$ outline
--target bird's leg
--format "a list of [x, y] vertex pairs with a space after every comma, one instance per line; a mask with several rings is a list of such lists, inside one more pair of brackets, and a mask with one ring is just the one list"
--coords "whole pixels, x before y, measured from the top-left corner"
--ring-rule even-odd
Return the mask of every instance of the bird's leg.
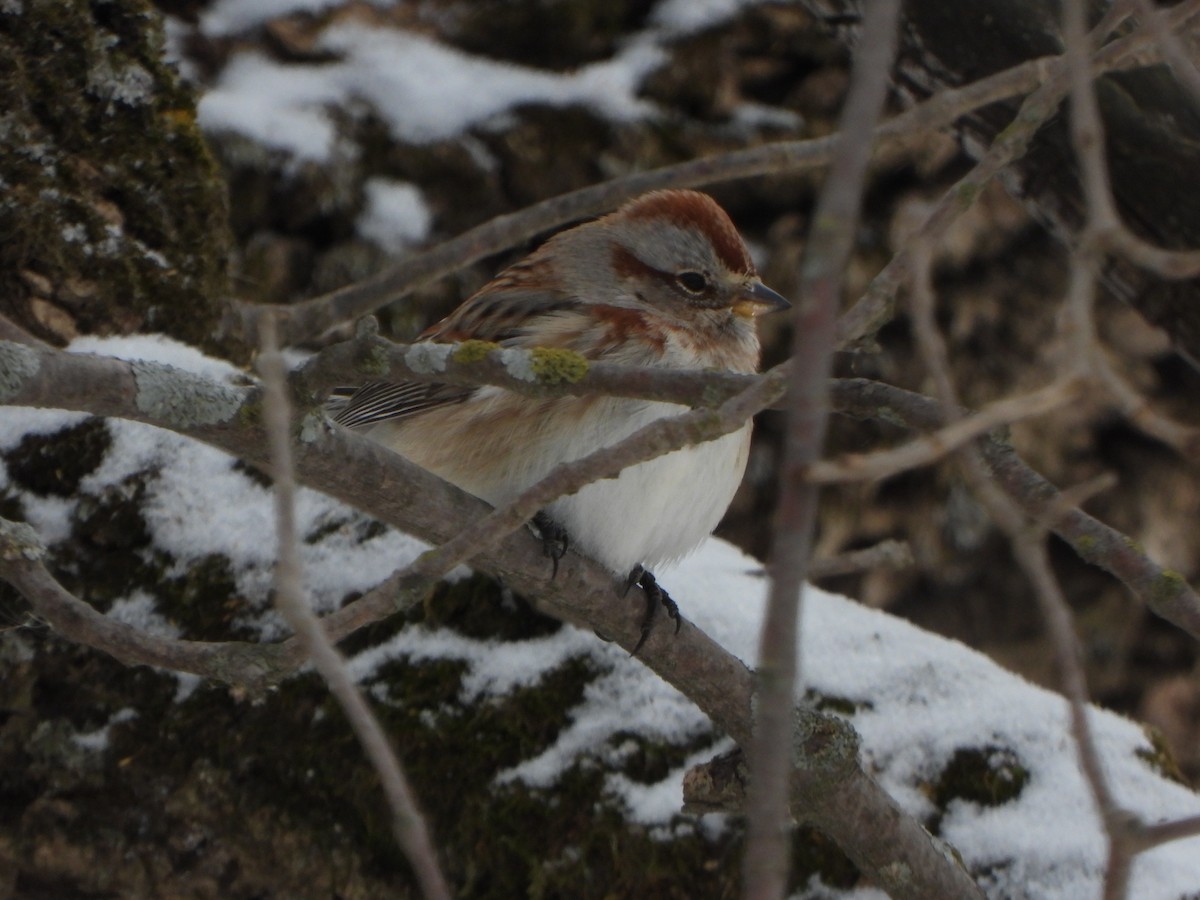
[[544, 511], [540, 511], [533, 517], [532, 522], [538, 533], [543, 545], [543, 552], [552, 562], [552, 580], [556, 578], [560, 559], [565, 555], [569, 547], [570, 541], [569, 536], [565, 528], [556, 522]]
[[653, 574], [639, 564], [628, 575], [624, 592], [625, 596], [634, 585], [640, 586], [646, 594], [646, 607], [641, 626], [641, 631], [639, 639], [631, 653], [635, 657], [648, 638], [651, 631], [659, 604], [665, 608], [669, 618], [675, 620], [675, 633], [678, 634], [682, 621], [678, 606], [670, 596], [658, 583]]

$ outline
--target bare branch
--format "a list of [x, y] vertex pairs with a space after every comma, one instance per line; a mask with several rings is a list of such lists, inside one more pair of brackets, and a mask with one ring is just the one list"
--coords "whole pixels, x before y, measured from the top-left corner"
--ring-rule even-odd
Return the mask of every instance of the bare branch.
[[[177, 431], [252, 462], [266, 464], [261, 454], [264, 438], [258, 427], [259, 394], [255, 389], [220, 386], [167, 366], [33, 348], [0, 341], [0, 401], [17, 405], [77, 410], [138, 421]], [[447, 521], [471, 521], [486, 514], [488, 507], [365, 439], [322, 423], [318, 413], [311, 421], [316, 439], [303, 445], [299, 475], [305, 483], [428, 540], [441, 541], [453, 535], [444, 527]], [[1084, 560], [1113, 574], [1150, 608], [1194, 637], [1200, 638], [1200, 599], [1180, 574], [1163, 568], [1143, 554], [1132, 539], [1077, 509], [1064, 510], [1058, 491], [1025, 465], [1003, 440], [984, 440], [980, 449], [1006, 491], [1031, 515], [1070, 544]], [[833, 410], [859, 418], [874, 418], [917, 431], [933, 431], [947, 424], [946, 410], [931, 398], [866, 379], [831, 381]], [[392, 608], [392, 594], [382, 588], [328, 618], [337, 639]], [[744, 390], [757, 377], [707, 373], [720, 397]], [[396, 581], [398, 609], [421, 594], [421, 584]], [[673, 403], [701, 397], [711, 388], [683, 385], [683, 378], [672, 394]], [[178, 416], [155, 400], [156, 394], [166, 390], [189, 415]], [[352, 472], [377, 472], [375, 483], [387, 490], [368, 489]], [[531, 545], [515, 538], [501, 547], [516, 554]], [[271, 679], [291, 671], [282, 660]], [[502, 552], [490, 555], [504, 572]], [[569, 618], [569, 604], [555, 614]], [[301, 395], [299, 405], [312, 404]]]
[[323, 349], [292, 375], [293, 388], [305, 392], [313, 402], [322, 402], [332, 387], [369, 381], [415, 381], [462, 385], [492, 385], [535, 398], [593, 395], [597, 394], [672, 402], [695, 407], [716, 407], [752, 384], [757, 376], [698, 370], [673, 370], [660, 367], [638, 367], [591, 361], [572, 351], [506, 348], [478, 341], [455, 344], [398, 344], [375, 336], [361, 337]]
[[378, 776], [392, 814], [393, 834], [412, 866], [424, 896], [433, 900], [449, 900], [451, 894], [437, 861], [428, 829], [401, 765], [381, 727], [328, 635], [305, 599], [295, 520], [295, 484], [290, 431], [291, 410], [286, 391], [286, 364], [277, 347], [273, 322], [269, 318], [262, 329], [264, 346], [257, 363], [264, 382], [264, 418], [274, 476], [278, 557], [275, 598], [276, 606], [297, 635], [311, 660], [339, 703]]
[[976, 412], [958, 419], [938, 430], [897, 447], [868, 454], [851, 454], [836, 460], [818, 461], [809, 467], [808, 480], [821, 484], [851, 481], [876, 481], [935, 462], [951, 452], [997, 428], [1050, 412], [1077, 399], [1085, 386], [1081, 379], [1066, 377], [1028, 394], [1003, 399], [988, 405]]
[[[1195, 638], [1200, 639], [1200, 598], [1179, 573], [1162, 567], [1141, 553], [1134, 540], [1065, 502], [1059, 490], [1022, 462], [1004, 438], [994, 435], [980, 441], [979, 448], [993, 476], [1023, 512], [1067, 542], [1083, 560], [1112, 574], [1149, 608]], [[931, 430], [946, 425], [946, 408], [934, 399], [885, 384], [859, 378], [833, 381], [831, 399], [835, 411], [859, 418], [874, 418], [914, 430]]]
[[[275, 309], [280, 316], [281, 341], [286, 347], [312, 340], [338, 324], [369, 313], [427, 284], [544, 232], [585, 217], [601, 213], [645, 191], [664, 188], [697, 187], [716, 182], [779, 172], [799, 172], [829, 164], [840, 137], [836, 135], [812, 140], [778, 142], [629, 175], [546, 200], [515, 213], [500, 216], [391, 267], [367, 279], [322, 296], [281, 308], [232, 301], [223, 328], [250, 345], [257, 345], [257, 329], [262, 316]], [[869, 140], [881, 145], [918, 137], [932, 129], [946, 127], [965, 114], [1003, 99], [1028, 93], [1063, 71], [1061, 60], [1051, 57], [1026, 62], [965, 87], [946, 90], [877, 127]], [[1097, 72], [1144, 67], [1160, 59], [1160, 51], [1149, 35], [1138, 34], [1112, 42], [1094, 60]], [[1168, 24], [1175, 27], [1196, 13], [1196, 0], [1190, 0], [1167, 13]], [[863, 324], [842, 332], [854, 339], [874, 329]]]
[[757, 669], [757, 703], [754, 739], [747, 751], [751, 774], [742, 896], [746, 900], [772, 900], [785, 894], [790, 866], [788, 832], [787, 786], [794, 764], [793, 751], [800, 609], [816, 521], [818, 486], [805, 478], [806, 471], [822, 454], [829, 415], [828, 390], [844, 270], [853, 247], [870, 156], [871, 136], [886, 98], [897, 41], [901, 5], [899, 0], [876, 0], [866, 10], [862, 35], [840, 124], [840, 140], [812, 219], [794, 320], [785, 441], [769, 561], [771, 588], [761, 631]]
[[[1070, 610], [1050, 565], [1045, 545], [1045, 531], [1031, 523], [992, 479], [983, 458], [975, 447], [967, 446], [958, 453], [962, 471], [976, 496], [988, 511], [991, 518], [1009, 538], [1018, 563], [1031, 583], [1036, 602], [1051, 639], [1063, 692], [1068, 702], [1071, 726], [1081, 769], [1092, 791], [1101, 812], [1103, 827], [1111, 834], [1110, 823], [1119, 812], [1099, 758], [1087, 713], [1087, 690], [1080, 645], [1074, 630]], [[951, 379], [945, 343], [935, 321], [931, 262], [928, 246], [917, 245], [911, 292], [914, 337], [937, 388], [936, 393], [947, 408], [958, 409], [957, 393]], [[1079, 42], [1083, 43], [1083, 30], [1079, 28]]]
[[[165, 366], [46, 351], [0, 342], [0, 385], [2, 402], [84, 409], [172, 428], [265, 467], [266, 435], [260, 418], [261, 392], [256, 388], [220, 387]], [[965, 872], [941, 853], [918, 822], [907, 816], [857, 763], [857, 743], [850, 727], [833, 716], [803, 710], [793, 752], [800, 765], [788, 786], [792, 816], [811, 822], [831, 836], [865, 874], [903, 898], [970, 895], [972, 884]], [[426, 540], [444, 541], [489, 511], [483, 503], [365, 439], [310, 416], [301, 420], [302, 439], [292, 444], [298, 480]], [[631, 649], [637, 641], [645, 598], [637, 592], [621, 601], [612, 576], [592, 561], [569, 553], [552, 581], [539, 542], [518, 531], [473, 558], [473, 566], [500, 577], [547, 614], [588, 625]], [[723, 730], [744, 745], [750, 738], [753, 681], [747, 668], [688, 621], [670, 641], [650, 638], [639, 657], [663, 678], [681, 690]], [[155, 401], [170, 376], [171, 406]], [[376, 611], [386, 605], [384, 595], [372, 599]], [[900, 870], [909, 876], [901, 885], [892, 882]], [[350, 618], [340, 618], [339, 629], [349, 626]], [[886, 862], [878, 854], [886, 846]]]
[[811, 580], [854, 574], [879, 568], [897, 569], [910, 567], [914, 561], [911, 548], [907, 542], [889, 539], [866, 548], [850, 551], [829, 557], [814, 557], [810, 562], [808, 575]]
[[[971, 170], [943, 194], [920, 228], [876, 276], [858, 301], [843, 314], [838, 324], [838, 346], [844, 347], [865, 341], [892, 318], [896, 292], [912, 274], [913, 249], [917, 244], [936, 245], [961, 214], [970, 207], [983, 188], [1006, 167], [1024, 155], [1037, 132], [1056, 111], [1071, 87], [1065, 60], [1059, 58], [1046, 68], [1046, 76], [1040, 86], [1026, 97], [1010, 125], [998, 135], [987, 152]], [[1145, 35], [1135, 35], [1108, 43], [1092, 59], [1092, 71], [1099, 73], [1128, 63], [1135, 58], [1144, 62], [1151, 57]], [[1185, 22], [1200, 13], [1200, 4], [1193, 0], [1171, 9], [1171, 23]], [[1091, 45], [1107, 34], [1107, 21], [1092, 32]]]
[[[1196, 433], [1154, 414], [1108, 363], [1096, 337], [1092, 314], [1098, 260], [1092, 246], [1121, 254], [1134, 263], [1169, 277], [1191, 277], [1200, 272], [1200, 253], [1175, 253], [1156, 248], [1134, 236], [1121, 219], [1111, 188], [1102, 123], [1086, 47], [1085, 26], [1087, 11], [1084, 0], [1066, 0], [1061, 11], [1070, 82], [1071, 109], [1070, 124], [1071, 138], [1081, 170], [1088, 213], [1080, 250], [1072, 255], [1071, 293], [1067, 311], [1077, 355], [1120, 407], [1133, 412], [1140, 427], [1186, 451], [1200, 446]], [[1047, 592], [1043, 612], [1058, 647], [1064, 685], [1071, 702], [1072, 723], [1082, 768], [1096, 798], [1109, 846], [1103, 893], [1104, 900], [1121, 900], [1127, 896], [1132, 858], [1140, 851], [1129, 816], [1118, 806], [1108, 784], [1086, 719], [1083, 674], [1065, 600], [1056, 593], [1057, 585]], [[1151, 17], [1159, 32], [1165, 31], [1156, 15]], [[1048, 564], [1043, 573], [1049, 578]]]
[[38, 347], [45, 347], [49, 346], [22, 328], [5, 315], [0, 314], [0, 340], [8, 341]]
[[[1094, 88], [1085, 35], [1083, 10], [1069, 2], [1064, 7], [1063, 31], [1066, 45], [1071, 101], [1070, 129], [1074, 148], [1080, 165], [1087, 208], [1087, 224], [1082, 242], [1095, 241], [1099, 247], [1124, 256], [1132, 262], [1165, 278], [1188, 279], [1200, 274], [1200, 251], [1172, 251], [1156, 247], [1133, 234], [1122, 220], [1113, 197], [1105, 152], [1104, 129]], [[1170, 34], [1158, 17], [1153, 16], [1159, 32]]]
[[1130, 841], [1136, 845], [1136, 852], [1143, 852], [1163, 844], [1200, 835], [1200, 815], [1177, 820], [1147, 825], [1133, 825], [1130, 829]]
[[1188, 54], [1183, 42], [1169, 26], [1164, 11], [1160, 10], [1149, 0], [1132, 0], [1141, 27], [1150, 33], [1177, 81], [1191, 93], [1194, 102], [1200, 107], [1200, 70]]
[[0, 578], [12, 585], [28, 600], [35, 614], [56, 632], [71, 641], [100, 650], [128, 665], [140, 664], [196, 674], [235, 684], [258, 684], [276, 670], [287, 651], [283, 645], [263, 645], [239, 642], [219, 643], [168, 639], [146, 634], [129, 625], [111, 619], [74, 597], [53, 578], [44, 566], [45, 550], [35, 532], [27, 525], [0, 519]]

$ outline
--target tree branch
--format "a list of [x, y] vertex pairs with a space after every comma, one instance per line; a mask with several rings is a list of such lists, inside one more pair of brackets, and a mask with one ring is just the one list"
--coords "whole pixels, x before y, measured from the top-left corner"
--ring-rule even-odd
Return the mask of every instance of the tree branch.
[[[425, 285], [535, 236], [575, 220], [607, 211], [626, 200], [653, 189], [693, 187], [757, 175], [808, 170], [829, 164], [839, 140], [838, 134], [811, 140], [775, 142], [740, 151], [707, 157], [611, 180], [537, 203], [520, 211], [495, 218], [415, 256], [403, 260], [369, 278], [325, 295], [283, 307], [232, 301], [221, 330], [256, 347], [261, 317], [269, 313], [280, 314], [280, 342], [287, 347], [313, 340], [336, 325], [363, 316]], [[930, 130], [945, 127], [964, 115], [1001, 100], [1031, 92], [1050, 78], [1061, 79], [1064, 68], [1061, 58], [1049, 57], [1026, 62], [961, 88], [947, 89], [877, 127], [870, 138], [873, 146], [920, 137]], [[1138, 34], [1112, 42], [1096, 55], [1096, 71], [1111, 71], [1142, 67], [1161, 60], [1161, 52], [1150, 35]], [[1168, 27], [1175, 27], [1195, 13], [1195, 2], [1187, 2], [1167, 13]], [[878, 322], [842, 326], [839, 333], [852, 340], [874, 330]]]
[[[822, 456], [828, 421], [828, 392], [844, 273], [855, 239], [871, 150], [871, 135], [886, 99], [897, 41], [901, 5], [899, 0], [877, 0], [866, 9], [864, 28], [841, 118], [837, 149], [813, 215], [794, 315], [785, 439], [768, 567], [771, 585], [759, 643], [754, 740], [746, 752], [750, 767], [742, 898], [746, 900], [774, 900], [785, 895], [790, 867], [788, 834], [787, 783], [797, 767], [793, 758], [801, 605], [817, 516], [819, 485], [806, 479], [807, 469]], [[886, 845], [875, 849], [886, 855]]]
[[[0, 403], [77, 409], [149, 423], [204, 441], [256, 465], [268, 466], [260, 389], [221, 386], [168, 366], [46, 351], [0, 341]], [[789, 791], [791, 814], [826, 831], [870, 879], [891, 885], [897, 872], [907, 873], [904, 881], [894, 885], [894, 897], [967, 896], [975, 888], [966, 873], [944, 856], [918, 822], [910, 817], [859, 767], [853, 730], [840, 719], [813, 711], [803, 711], [793, 753], [799, 766], [792, 774]], [[294, 450], [297, 480], [435, 544], [446, 540], [488, 512], [487, 505], [363, 437], [332, 426], [317, 413], [301, 414]], [[572, 553], [563, 558], [553, 580], [538, 541], [519, 530], [478, 553], [471, 565], [499, 577], [547, 614], [600, 631], [630, 650], [637, 642], [645, 597], [637, 591], [622, 599], [612, 576], [594, 562]], [[687, 621], [670, 640], [652, 637], [641, 650], [640, 659], [678, 689], [736, 741], [745, 745], [752, 734], [752, 677], [747, 667]]]
[[348, 670], [339, 652], [305, 599], [295, 520], [295, 482], [291, 448], [291, 410], [286, 391], [286, 364], [278, 349], [273, 322], [268, 319], [263, 330], [263, 347], [257, 361], [264, 385], [264, 418], [272, 466], [278, 546], [275, 605], [297, 635], [308, 656], [344, 712], [367, 757], [378, 776], [392, 814], [393, 834], [413, 869], [424, 896], [430, 900], [450, 900], [449, 888], [439, 865], [425, 819], [400, 762], [380, 724]]

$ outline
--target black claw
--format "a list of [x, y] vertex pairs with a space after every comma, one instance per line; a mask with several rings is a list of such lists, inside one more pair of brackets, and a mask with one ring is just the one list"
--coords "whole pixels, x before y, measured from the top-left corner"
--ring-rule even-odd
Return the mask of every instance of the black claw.
[[543, 552], [552, 562], [552, 580], [556, 579], [560, 560], [566, 553], [569, 547], [570, 541], [567, 531], [544, 512], [538, 512], [533, 518], [533, 523], [538, 532], [543, 544]]
[[624, 589], [622, 593], [622, 597], [627, 596], [629, 592], [634, 586], [638, 585], [642, 576], [647, 571], [639, 564], [632, 569], [627, 577]]
[[641, 625], [640, 636], [630, 656], [636, 656], [650, 635], [659, 605], [666, 609], [669, 618], [675, 620], [675, 633], [678, 634], [681, 627], [682, 621], [678, 606], [666, 591], [660, 586], [652, 573], [639, 564], [630, 573], [627, 579], [623, 596], [635, 585], [639, 585], [646, 594], [646, 609]]

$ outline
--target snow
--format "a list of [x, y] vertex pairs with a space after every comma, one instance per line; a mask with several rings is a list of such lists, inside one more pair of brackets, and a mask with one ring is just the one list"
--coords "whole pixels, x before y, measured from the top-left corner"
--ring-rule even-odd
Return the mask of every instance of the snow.
[[139, 713], [135, 710], [127, 707], [117, 711], [105, 724], [95, 731], [78, 733], [72, 736], [73, 741], [80, 747], [94, 753], [100, 753], [107, 749], [109, 744], [109, 734], [112, 726], [138, 718]]
[[[1001, 750], [1030, 776], [1015, 798], [997, 807], [956, 799], [941, 814], [940, 833], [975, 871], [987, 871], [989, 896], [1069, 900], [1095, 896], [1103, 870], [1105, 847], [1092, 797], [1078, 766], [1064, 699], [1006, 672], [977, 652], [841, 597], [810, 588], [805, 593], [800, 657], [805, 691], [854, 704], [851, 721], [862, 737], [864, 764], [909, 813], [926, 820], [934, 812], [927, 789], [955, 753], [965, 748]], [[456, 660], [464, 665], [457, 698], [447, 697], [446, 711], [534, 685], [570, 660], [582, 660], [595, 675], [550, 746], [495, 776], [498, 791], [517, 781], [532, 789], [551, 789], [573, 766], [603, 766], [607, 799], [660, 840], [697, 830], [712, 834], [725, 826], [721, 815], [697, 821], [680, 816], [683, 776], [689, 766], [721, 753], [731, 746], [688, 699], [618, 647], [567, 625], [551, 635], [511, 642], [466, 637], [449, 629], [412, 625], [350, 660], [351, 672], [381, 702], [392, 702], [379, 669], [389, 661]], [[223, 453], [146, 425], [110, 420], [111, 448], [99, 466], [81, 481], [79, 498], [43, 498], [18, 489], [0, 465], [0, 488], [17, 496], [28, 517], [50, 544], [68, 538], [74, 504], [139, 474], [147, 489], [141, 506], [154, 548], [174, 559], [181, 572], [215, 554], [228, 558], [243, 611], [238, 623], [268, 640], [285, 633], [268, 600], [275, 551], [271, 494]], [[318, 537], [301, 545], [311, 603], [323, 613], [336, 608], [349, 592], [368, 590], [425, 549], [423, 543], [389, 529], [363, 541], [366, 518], [313, 491], [301, 490], [296, 514], [302, 534]], [[711, 538], [698, 553], [659, 576], [692, 621], [741, 659], [753, 660], [768, 587], [760, 563], [723, 541]], [[1147, 823], [1200, 814], [1200, 797], [1161, 777], [1138, 754], [1152, 751], [1140, 725], [1095, 708], [1089, 714], [1101, 758], [1118, 802]], [[70, 350], [166, 362], [227, 384], [246, 379], [242, 371], [161, 336], [79, 339]], [[1132, 897], [1172, 899], [1200, 884], [1200, 837], [1171, 843], [1136, 858]], [[651, 785], [629, 778], [620, 769], [641, 740], [694, 747], [686, 763]], [[45, 434], [81, 421], [77, 414], [4, 408], [0, 418], [0, 450], [12, 449], [27, 433]], [[115, 602], [108, 615], [153, 634], [179, 637], [179, 627], [156, 610], [153, 596], [141, 590]], [[107, 727], [79, 738], [91, 749], [103, 749]], [[181, 680], [177, 700], [187, 696], [197, 680]]]
[[[54, 496], [41, 497], [38, 503], [26, 503], [22, 506], [25, 517], [25, 521], [36, 530], [44, 543], [48, 545], [67, 539], [71, 532], [71, 517], [76, 505], [73, 500]], [[7, 478], [6, 474], [0, 477]]]
[[333, 156], [337, 138], [334, 123], [321, 106], [342, 104], [347, 99], [331, 73], [319, 68], [299, 65], [285, 66], [254, 52], [245, 52], [234, 57], [224, 69], [216, 86], [203, 95], [197, 105], [197, 122], [206, 131], [238, 133], [267, 148], [286, 152], [299, 161], [328, 162]]
[[419, 188], [414, 184], [381, 178], [372, 178], [365, 183], [366, 205], [357, 222], [357, 229], [360, 236], [374, 243], [386, 252], [397, 253], [423, 241], [429, 234], [432, 217]]
[[[98, 467], [81, 479], [78, 497], [67, 499], [33, 494], [14, 486], [5, 467], [0, 467], [0, 489], [16, 495], [27, 519], [50, 545], [69, 537], [71, 513], [81, 498], [98, 497], [136, 474], [144, 479], [146, 490], [140, 508], [151, 537], [150, 551], [159, 550], [175, 561], [177, 575], [214, 555], [227, 557], [246, 613], [237, 621], [267, 641], [285, 634], [285, 627], [270, 607], [269, 596], [276, 550], [272, 494], [224, 452], [142, 423], [108, 420], [111, 446]], [[297, 495], [297, 527], [301, 536], [323, 535], [320, 541], [303, 541], [300, 548], [312, 606], [323, 614], [337, 608], [348, 593], [369, 590], [426, 549], [425, 543], [389, 529], [365, 541], [360, 538], [369, 520], [361, 514], [314, 491], [301, 488]], [[239, 369], [161, 335], [107, 338], [82, 338], [70, 345], [71, 352], [105, 353], [119, 358], [159, 361], [226, 384], [247, 380]], [[25, 434], [50, 434], [87, 418], [77, 413], [0, 407], [0, 453], [17, 445]], [[119, 603], [114, 616], [128, 615], [128, 609]]]
[[[961, 644], [932, 635], [890, 615], [811, 588], [805, 591], [801, 660], [806, 689], [859, 704], [850, 719], [862, 737], [865, 762], [883, 785], [912, 815], [927, 816], [932, 810], [923, 789], [958, 749], [997, 746], [1013, 752], [1031, 777], [1015, 800], [994, 808], [957, 800], [943, 816], [940, 834], [975, 868], [997, 867], [995, 897], [1080, 898], [1096, 896], [1106, 851], [1091, 794], [1079, 771], [1064, 698], [1028, 683]], [[753, 573], [759, 563], [716, 539], [665, 579], [674, 597], [686, 599], [687, 614], [724, 646], [748, 660], [761, 620], [765, 583]], [[1200, 798], [1186, 788], [1161, 778], [1135, 754], [1152, 750], [1142, 727], [1113, 713], [1093, 709], [1089, 718], [1117, 802], [1151, 823], [1200, 812]], [[1173, 843], [1139, 859], [1131, 897], [1175, 897], [1183, 887], [1200, 885], [1200, 837]]]
[[125, 360], [142, 360], [171, 365], [226, 384], [246, 383], [246, 373], [229, 363], [206, 355], [197, 349], [161, 335], [138, 335], [103, 337], [82, 336], [75, 339], [67, 349], [73, 353], [104, 355]]
[[239, 133], [271, 149], [285, 151], [299, 161], [328, 162], [337, 146], [336, 129], [328, 109], [354, 109], [356, 103], [366, 102], [386, 122], [395, 138], [416, 144], [448, 139], [499, 117], [524, 104], [583, 105], [608, 118], [626, 120], [652, 115], [657, 107], [636, 97], [643, 78], [666, 60], [665, 52], [651, 35], [630, 41], [613, 57], [566, 73], [549, 72], [474, 56], [412, 32], [371, 28], [356, 24], [336, 24], [320, 35], [320, 48], [339, 54], [339, 62], [318, 64], [280, 63], [252, 51], [236, 54], [198, 104], [198, 121], [206, 131]]
[[[994, 747], [1005, 749], [1031, 776], [1015, 800], [993, 808], [961, 800], [951, 803], [941, 822], [941, 834], [972, 867], [993, 870], [992, 896], [1071, 899], [1095, 896], [1103, 871], [1105, 848], [1091, 794], [1079, 772], [1063, 699], [1007, 672], [968, 647], [930, 634], [877, 610], [810, 588], [805, 595], [801, 656], [807, 690], [857, 703], [851, 720], [861, 734], [866, 765], [910, 814], [927, 819], [934, 811], [925, 790], [958, 749]], [[453, 659], [465, 663], [460, 701], [531, 684], [575, 654], [585, 656], [598, 673], [551, 747], [497, 776], [498, 786], [517, 781], [534, 788], [551, 788], [571, 767], [592, 761], [617, 770], [627, 749], [621, 735], [676, 744], [692, 742], [710, 731], [707, 721], [687, 699], [618, 648], [569, 626], [549, 637], [514, 643], [470, 639], [450, 632], [411, 628], [354, 658], [353, 671], [368, 683], [385, 660]], [[689, 618], [739, 657], [752, 660], [768, 588], [759, 563], [723, 541], [712, 539], [696, 555], [660, 575]], [[1188, 789], [1163, 779], [1136, 755], [1152, 749], [1139, 725], [1112, 713], [1092, 709], [1090, 719], [1114, 793], [1123, 806], [1150, 823], [1199, 813], [1200, 800]], [[677, 824], [686, 767], [722, 753], [730, 744], [714, 734], [713, 741], [656, 784], [640, 784], [615, 771], [606, 777], [606, 791], [634, 823], [660, 827], [665, 838]], [[1168, 845], [1137, 859], [1132, 897], [1175, 897], [1183, 887], [1200, 884], [1200, 837]]]
[[738, 14], [744, 8], [765, 2], [765, 0], [663, 0], [655, 8], [650, 19], [653, 23], [677, 34], [685, 34], [717, 26]]
[[[365, 105], [385, 122], [396, 140], [420, 144], [456, 138], [470, 144], [469, 129], [505, 124], [508, 114], [522, 105], [583, 106], [602, 117], [620, 122], [658, 116], [658, 106], [638, 96], [645, 77], [669, 61], [668, 46], [680, 36], [719, 24], [763, 0], [664, 0], [653, 10], [646, 28], [623, 41], [611, 57], [565, 72], [543, 70], [468, 53], [414, 31], [336, 17], [316, 38], [315, 49], [336, 55], [336, 61], [280, 62], [252, 49], [235, 53], [200, 99], [197, 120], [209, 133], [231, 132], [288, 155], [293, 163], [329, 163], [354, 150], [339, 140], [332, 110], [355, 113]], [[201, 18], [197, 29], [208, 38], [223, 38], [258, 27], [271, 19], [295, 13], [320, 13], [335, 4], [333, 0], [219, 0]], [[799, 121], [791, 114], [750, 106], [735, 115], [745, 125], [770, 124], [793, 128]], [[189, 26], [172, 19], [168, 32], [175, 57]]]
[[[254, 28], [274, 19], [298, 13], [317, 14], [341, 4], [341, 0], [218, 0], [205, 11], [200, 20], [201, 30], [210, 37], [224, 37]], [[386, 6], [391, 4], [379, 2], [376, 6]]]
[[[683, 743], [702, 735], [711, 728], [706, 717], [678, 691], [657, 678], [647, 678], [644, 668], [618, 647], [605, 645], [593, 651], [593, 661], [607, 667], [608, 671], [588, 684], [582, 701], [570, 714], [571, 724], [560, 733], [555, 743], [544, 752], [498, 775], [498, 783], [518, 780], [533, 787], [545, 787], [556, 783], [564, 771], [578, 760], [595, 751], [608, 760], [614, 760], [612, 741], [619, 734], [634, 733], [652, 742]], [[645, 802], [653, 804], [653, 798], [639, 798], [626, 791], [626, 800], [645, 811]], [[663, 821], [667, 821], [680, 807], [681, 794], [676, 794], [674, 806]]]
[[[135, 590], [129, 596], [115, 600], [107, 614], [109, 618], [137, 629], [146, 634], [171, 639], [182, 637], [182, 631], [178, 626], [160, 614], [156, 607], [157, 600], [154, 596], [143, 590]], [[174, 702], [181, 702], [189, 697], [201, 682], [201, 677], [188, 673], [159, 669], [157, 670], [176, 679], [177, 687]]]
[[[976, 652], [846, 599], [809, 588], [805, 594], [801, 657], [804, 690], [852, 702], [866, 766], [907, 811], [924, 819], [934, 811], [926, 789], [958, 749], [996, 747], [1011, 753], [1030, 777], [1016, 798], [999, 807], [955, 800], [944, 813], [939, 832], [975, 870], [990, 870], [989, 896], [1072, 899], [1096, 897], [1105, 851], [1093, 801], [1079, 771], [1063, 699], [1006, 672]], [[300, 162], [327, 163], [350, 151], [339, 137], [333, 111], [356, 113], [368, 104], [397, 140], [420, 144], [454, 138], [481, 153], [468, 130], [493, 128], [523, 104], [581, 105], [616, 122], [654, 117], [659, 110], [637, 94], [645, 77], [668, 59], [667, 46], [681, 35], [714, 26], [761, 0], [661, 0], [653, 10], [646, 30], [623, 43], [612, 57], [569, 72], [550, 72], [471, 55], [414, 32], [339, 22], [322, 31], [316, 49], [336, 54], [336, 61], [283, 63], [253, 51], [238, 51], [201, 97], [197, 118], [206, 131], [237, 133]], [[572, 767], [598, 764], [611, 770], [604, 780], [608, 801], [666, 840], [678, 829], [720, 830], [724, 817], [708, 815], [697, 825], [679, 815], [685, 769], [730, 747], [694, 705], [621, 649], [572, 626], [521, 642], [468, 638], [449, 629], [413, 625], [350, 660], [352, 673], [382, 702], [391, 702], [380, 673], [385, 662], [455, 660], [465, 665], [457, 697], [446, 697], [447, 710], [535, 685], [566, 662], [583, 659], [595, 674], [551, 745], [496, 776], [497, 790], [514, 783], [549, 791]], [[275, 550], [270, 492], [222, 452], [137, 423], [110, 421], [111, 449], [74, 498], [41, 497], [17, 489], [0, 462], [0, 491], [17, 495], [26, 516], [50, 545], [69, 538], [74, 505], [138, 475], [147, 485], [142, 508], [154, 550], [170, 556], [181, 572], [216, 554], [228, 558], [243, 612], [237, 622], [266, 641], [285, 633], [268, 600]], [[321, 537], [301, 544], [310, 602], [323, 613], [336, 608], [350, 592], [368, 590], [426, 549], [423, 543], [389, 529], [363, 541], [367, 518], [313, 491], [300, 491], [297, 514], [301, 534]], [[754, 660], [767, 586], [758, 561], [713, 538], [694, 556], [658, 574], [689, 618], [735, 655]], [[1159, 776], [1136, 755], [1150, 745], [1138, 724], [1097, 709], [1090, 717], [1113, 791], [1123, 805], [1150, 823], [1200, 813], [1196, 794]], [[376, 177], [366, 182], [359, 234], [391, 253], [426, 239], [432, 219], [417, 185]], [[1200, 837], [1169, 844], [1135, 858], [1131, 897], [1171, 900], [1200, 886]], [[70, 349], [167, 363], [224, 383], [244, 382], [242, 371], [163, 337], [79, 338]], [[216, 0], [202, 15], [198, 29], [212, 39], [236, 35], [281, 15], [325, 12], [335, 0]], [[656, 784], [642, 784], [621, 773], [620, 764], [636, 747], [635, 739], [700, 747]], [[87, 418], [73, 413], [0, 407], [0, 453], [12, 449], [25, 435], [53, 433]], [[179, 635], [148, 593], [136, 592], [115, 602], [107, 615], [155, 634]], [[742, 121], [794, 124], [773, 110], [749, 106], [734, 112]], [[77, 738], [88, 747], [102, 750], [114, 719], [102, 729]], [[170, 46], [181, 47], [190, 25], [169, 21]], [[825, 895], [876, 900], [879, 892], [823, 890]], [[87, 241], [82, 225], [68, 225], [68, 236]], [[181, 679], [179, 700], [197, 683]]]

